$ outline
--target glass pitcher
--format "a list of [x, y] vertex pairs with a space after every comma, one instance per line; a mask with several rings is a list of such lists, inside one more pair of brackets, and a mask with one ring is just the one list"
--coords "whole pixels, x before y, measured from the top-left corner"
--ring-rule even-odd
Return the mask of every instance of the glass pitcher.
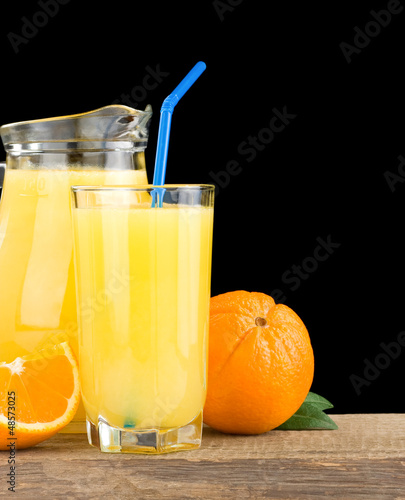
[[[126, 185], [147, 184], [147, 178], [144, 153], [147, 143], [151, 112], [150, 105], [143, 111], [113, 104], [88, 113], [9, 124], [0, 127], [0, 133], [7, 155], [0, 209], [0, 361], [10, 362], [16, 358], [67, 340], [77, 355], [77, 319], [74, 272], [72, 259], [73, 249], [70, 208], [70, 185]], [[85, 413], [81, 405], [69, 430], [84, 432]]]

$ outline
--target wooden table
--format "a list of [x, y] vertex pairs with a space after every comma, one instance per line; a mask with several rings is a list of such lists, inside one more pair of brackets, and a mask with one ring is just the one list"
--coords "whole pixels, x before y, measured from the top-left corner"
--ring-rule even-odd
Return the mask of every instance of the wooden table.
[[84, 499], [224, 499], [312, 499], [316, 498], [363, 499], [405, 499], [405, 414], [332, 415], [340, 429], [335, 431], [274, 431], [258, 436], [238, 436], [221, 434], [209, 428], [204, 428], [203, 444], [201, 449], [158, 456], [105, 454], [87, 444], [87, 437], [82, 434], [60, 434], [31, 449], [16, 451], [16, 494], [8, 493], [6, 483], [7, 451], [0, 454], [2, 458], [0, 495], [9, 498], [24, 498], [41, 500], [45, 498]]

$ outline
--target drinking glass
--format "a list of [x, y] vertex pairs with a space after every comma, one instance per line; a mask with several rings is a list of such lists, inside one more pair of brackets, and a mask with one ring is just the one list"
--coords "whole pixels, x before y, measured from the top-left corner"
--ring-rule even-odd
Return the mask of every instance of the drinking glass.
[[87, 419], [88, 442], [105, 452], [162, 453], [200, 447], [202, 434], [202, 414], [206, 393], [206, 367], [209, 315], [213, 221], [214, 185], [167, 185], [160, 187], [150, 186], [128, 187], [72, 186], [72, 211], [74, 235], [74, 250], [79, 326], [79, 363], [82, 395]]

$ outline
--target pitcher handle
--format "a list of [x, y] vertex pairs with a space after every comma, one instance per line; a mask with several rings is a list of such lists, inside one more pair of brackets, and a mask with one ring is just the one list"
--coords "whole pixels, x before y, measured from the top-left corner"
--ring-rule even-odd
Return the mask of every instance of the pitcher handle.
[[4, 176], [5, 172], [6, 164], [5, 162], [0, 162], [0, 198], [1, 200], [2, 188], [4, 180]]

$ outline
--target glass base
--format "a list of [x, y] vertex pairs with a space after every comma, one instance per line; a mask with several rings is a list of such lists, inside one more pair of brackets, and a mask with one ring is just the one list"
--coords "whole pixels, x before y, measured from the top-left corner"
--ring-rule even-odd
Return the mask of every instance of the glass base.
[[195, 419], [184, 426], [175, 428], [165, 429], [129, 430], [125, 430], [111, 426], [100, 417], [98, 426], [87, 419], [87, 434], [89, 443], [98, 448], [103, 452], [114, 453], [160, 454], [200, 448], [202, 436], [202, 411]]

